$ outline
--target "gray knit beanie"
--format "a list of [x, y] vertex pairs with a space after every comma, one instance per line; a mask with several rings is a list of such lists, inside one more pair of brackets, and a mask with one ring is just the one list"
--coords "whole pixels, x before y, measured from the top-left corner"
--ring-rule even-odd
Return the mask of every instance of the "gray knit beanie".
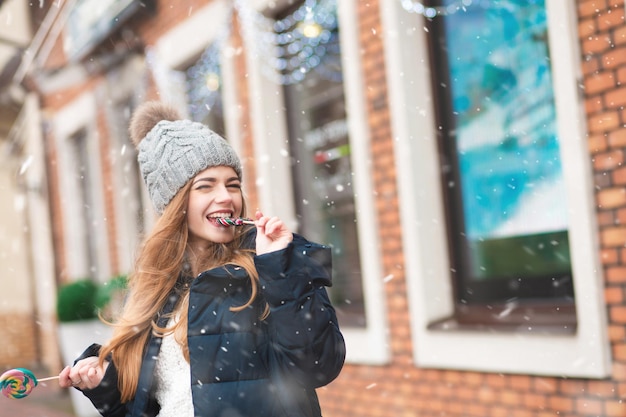
[[131, 120], [130, 127], [131, 138], [137, 147], [140, 170], [155, 208], [160, 215], [167, 205], [181, 188], [201, 171], [213, 166], [225, 166], [232, 167], [241, 179], [242, 171], [240, 159], [226, 140], [201, 123], [181, 119], [175, 109], [159, 102], [148, 102], [137, 108]]

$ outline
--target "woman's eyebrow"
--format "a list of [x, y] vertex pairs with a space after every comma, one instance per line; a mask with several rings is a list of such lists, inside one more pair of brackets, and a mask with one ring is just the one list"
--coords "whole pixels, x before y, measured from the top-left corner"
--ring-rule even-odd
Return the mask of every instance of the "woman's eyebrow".
[[[203, 177], [195, 179], [192, 183], [192, 185], [193, 185], [199, 182], [204, 181], [214, 183], [218, 181], [217, 178], [213, 177]], [[225, 182], [228, 183], [235, 181], [240, 181], [240, 178], [236, 176], [228, 178], [227, 178]]]
[[194, 185], [197, 183], [202, 181], [213, 182], [213, 183], [217, 181], [216, 178], [212, 177], [202, 177], [193, 181], [192, 185]]

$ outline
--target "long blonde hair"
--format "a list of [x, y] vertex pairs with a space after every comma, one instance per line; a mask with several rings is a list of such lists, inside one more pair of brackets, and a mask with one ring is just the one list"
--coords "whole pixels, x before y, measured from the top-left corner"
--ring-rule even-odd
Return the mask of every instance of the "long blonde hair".
[[[182, 345], [185, 358], [189, 360], [187, 342], [187, 322], [188, 290], [181, 298], [176, 309], [179, 319], [174, 327], [166, 329], [157, 327], [156, 320], [159, 312], [167, 300], [185, 266], [188, 247], [187, 205], [191, 186], [191, 181], [181, 189], [167, 206], [140, 248], [134, 271], [129, 278], [129, 291], [123, 310], [114, 323], [109, 323], [114, 327], [113, 338], [100, 350], [100, 364], [104, 363], [106, 357], [111, 354], [118, 373], [118, 387], [121, 393], [121, 401], [125, 403], [132, 399], [136, 392], [145, 347], [151, 335], [162, 336], [173, 332], [177, 341]], [[255, 300], [258, 290], [258, 274], [254, 266], [253, 251], [240, 248], [243, 237], [242, 228], [236, 228], [234, 241], [224, 244], [214, 243], [208, 252], [212, 258], [202, 260], [201, 268], [208, 269], [228, 264], [237, 265], [244, 268], [250, 277], [252, 291], [251, 296], [245, 305], [230, 307], [234, 311], [239, 311], [249, 306]], [[245, 200], [244, 199], [242, 213], [245, 213]], [[267, 314], [267, 307], [263, 317]]]

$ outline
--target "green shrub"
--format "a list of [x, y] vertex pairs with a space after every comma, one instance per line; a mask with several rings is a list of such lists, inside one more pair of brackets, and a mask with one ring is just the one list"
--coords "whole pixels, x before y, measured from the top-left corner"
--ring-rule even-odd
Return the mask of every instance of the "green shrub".
[[101, 306], [97, 304], [96, 296], [99, 288], [98, 284], [88, 279], [83, 279], [63, 285], [59, 289], [57, 300], [57, 317], [60, 322], [70, 322], [74, 321], [94, 319], [98, 317], [98, 311]]

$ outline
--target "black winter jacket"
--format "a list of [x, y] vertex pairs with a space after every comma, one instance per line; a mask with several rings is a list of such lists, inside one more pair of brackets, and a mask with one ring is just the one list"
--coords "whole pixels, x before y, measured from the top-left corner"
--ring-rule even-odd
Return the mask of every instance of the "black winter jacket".
[[[231, 313], [230, 307], [244, 304], [249, 298], [251, 289], [248, 276], [243, 268], [228, 266], [205, 271], [192, 281], [190, 290], [188, 336], [190, 358], [192, 395], [195, 417], [320, 417], [321, 413], [315, 389], [331, 382], [340, 373], [345, 357], [345, 344], [325, 288], [331, 285], [331, 256], [329, 248], [309, 241], [295, 234], [294, 239], [285, 249], [257, 256], [254, 260], [259, 275], [261, 295], [249, 309]], [[152, 337], [144, 357], [136, 397], [127, 404], [122, 404], [117, 386], [117, 372], [114, 363], [110, 364], [100, 385], [94, 389], [83, 391], [104, 417], [152, 417], [158, 414], [159, 407], [153, 396], [152, 376], [161, 338]], [[92, 345], [81, 357], [97, 355], [100, 346]], [[266, 320], [259, 320], [266, 301], [270, 307], [270, 314]]]

